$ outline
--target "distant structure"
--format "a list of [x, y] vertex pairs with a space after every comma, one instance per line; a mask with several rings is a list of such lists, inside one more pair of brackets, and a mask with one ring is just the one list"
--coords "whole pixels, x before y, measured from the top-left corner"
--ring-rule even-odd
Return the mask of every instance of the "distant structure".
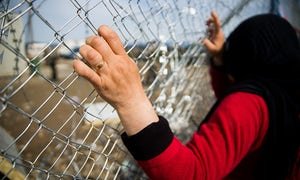
[[25, 54], [25, 47], [24, 38], [22, 32], [24, 28], [22, 18], [19, 18], [12, 23], [9, 22], [13, 20], [13, 19], [17, 17], [18, 14], [10, 12], [11, 13], [5, 14], [7, 12], [0, 12], [0, 16], [5, 16], [1, 25], [1, 33], [0, 54], [0, 76], [12, 76], [17, 74], [27, 66], [27, 64], [22, 55]]

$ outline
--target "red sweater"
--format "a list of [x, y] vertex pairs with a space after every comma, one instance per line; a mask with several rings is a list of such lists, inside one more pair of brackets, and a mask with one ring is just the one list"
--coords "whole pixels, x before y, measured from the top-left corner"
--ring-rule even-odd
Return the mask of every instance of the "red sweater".
[[[144, 130], [136, 135], [129, 137], [123, 134], [123, 140], [125, 144], [151, 179], [168, 179], [172, 180], [179, 179], [206, 179], [210, 180], [221, 179], [253, 179], [252, 175], [255, 160], [259, 157], [259, 149], [264, 141], [265, 136], [269, 125], [267, 106], [263, 98], [257, 95], [243, 92], [235, 92], [224, 98], [208, 121], [200, 126], [199, 130], [195, 133], [190, 141], [187, 145], [182, 144], [178, 139], [170, 134], [170, 130], [155, 128], [148, 127]], [[300, 178], [299, 165], [293, 172], [292, 179], [299, 180]], [[155, 126], [163, 126], [159, 121]], [[165, 144], [155, 143], [162, 141], [166, 142]], [[144, 157], [143, 153], [150, 155]], [[155, 141], [158, 137], [160, 141]]]

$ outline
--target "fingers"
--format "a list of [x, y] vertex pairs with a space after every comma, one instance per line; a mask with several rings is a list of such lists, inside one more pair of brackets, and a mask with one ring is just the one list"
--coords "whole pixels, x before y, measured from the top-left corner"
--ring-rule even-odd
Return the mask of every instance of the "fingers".
[[116, 32], [115, 32], [107, 26], [103, 25], [99, 27], [98, 32], [100, 36], [102, 36], [109, 45], [112, 50], [115, 54], [120, 55], [126, 54], [126, 52], [120, 39]]
[[214, 54], [218, 52], [218, 49], [215, 44], [211, 41], [207, 39], [204, 39], [203, 42], [203, 44], [207, 49], [210, 53]]
[[216, 12], [212, 11], [211, 14], [211, 18], [214, 24], [216, 32], [217, 30], [217, 33], [220, 29], [221, 31], [221, 25], [222, 27], [221, 22], [222, 21], [220, 21]]
[[221, 30], [222, 26], [221, 28], [222, 25], [220, 20], [216, 12], [212, 11], [211, 13], [211, 17], [206, 21], [206, 25], [211, 26], [209, 25], [213, 24], [214, 28], [216, 31]]
[[98, 32], [101, 37], [97, 36], [92, 36], [88, 38], [87, 37], [86, 44], [89, 45], [100, 53], [104, 59], [104, 60], [115, 54], [120, 55], [124, 55], [127, 53], [126, 52], [120, 39], [116, 32], [115, 32], [111, 29], [108, 27], [104, 25], [103, 25], [99, 27]]
[[94, 71], [86, 65], [86, 64], [79, 60], [74, 60], [73, 63], [73, 67], [76, 73], [81, 76], [83, 77], [92, 83], [95, 87], [100, 86], [101, 82], [101, 77]]
[[206, 23], [208, 27], [207, 30], [208, 34], [208, 38], [204, 39], [202, 43], [212, 55], [216, 55], [220, 54], [224, 41], [224, 35], [222, 31], [221, 23], [216, 12], [212, 11], [211, 13], [211, 17], [208, 19]]
[[90, 36], [90, 37], [86, 39], [86, 44], [90, 46], [94, 49], [98, 51], [98, 53], [102, 56], [104, 60], [109, 58], [114, 55], [114, 53], [108, 44], [102, 37], [96, 36]]
[[87, 45], [82, 45], [79, 50], [80, 53], [85, 60], [87, 60], [88, 63], [93, 67], [97, 67], [98, 65], [103, 63], [103, 60], [101, 54], [93, 48], [91, 46]]

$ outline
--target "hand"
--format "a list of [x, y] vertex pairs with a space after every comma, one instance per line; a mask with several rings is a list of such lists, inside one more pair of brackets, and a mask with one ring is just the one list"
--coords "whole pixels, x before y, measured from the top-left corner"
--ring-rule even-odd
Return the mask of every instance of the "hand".
[[108, 27], [106, 26], [101, 26], [98, 30], [99, 36], [91, 36], [86, 40], [86, 44], [80, 47], [80, 53], [90, 66], [87, 65], [78, 59], [73, 62], [73, 67], [78, 74], [91, 82], [101, 97], [113, 106], [117, 111], [120, 117], [126, 132], [129, 134], [134, 134], [152, 122], [158, 120], [158, 118], [152, 107], [152, 106], [144, 92], [141, 81], [137, 65], [135, 63], [127, 54], [117, 34]]
[[89, 63], [90, 67], [89, 67], [81, 61], [74, 61], [74, 68], [77, 73], [91, 82], [101, 97], [111, 104], [115, 109], [126, 107], [128, 103], [132, 101], [133, 94], [135, 98], [139, 98], [144, 95], [144, 93], [137, 67], [133, 60], [128, 57], [117, 34], [106, 26], [101, 26], [99, 29], [99, 34], [103, 37], [97, 36], [91, 36], [86, 40], [86, 44], [80, 47], [80, 53], [85, 60]]
[[224, 42], [225, 42], [225, 39], [224, 34], [222, 30], [221, 23], [216, 13], [215, 12], [211, 12], [211, 17], [208, 19], [207, 24], [209, 33], [209, 37], [203, 40], [203, 44], [207, 49], [210, 54], [214, 56], [214, 64], [217, 65], [222, 65], [221, 55]]

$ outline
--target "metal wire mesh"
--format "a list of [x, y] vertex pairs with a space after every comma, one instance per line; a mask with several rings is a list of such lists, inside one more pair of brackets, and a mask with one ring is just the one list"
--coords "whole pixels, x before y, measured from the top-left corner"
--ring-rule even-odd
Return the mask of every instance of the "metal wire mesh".
[[169, 121], [172, 129], [183, 141], [187, 140], [196, 128], [214, 100], [213, 94], [210, 90], [205, 51], [199, 42], [204, 38], [206, 33], [205, 22], [211, 10], [217, 11], [223, 23], [225, 35], [243, 19], [257, 13], [268, 12], [270, 8], [270, 2], [261, 0], [146, 0], [36, 0], [1, 0], [0, 5], [0, 110], [0, 170], [2, 178], [25, 179], [147, 179], [120, 141], [120, 136], [122, 128], [117, 115], [113, 108], [101, 99], [90, 84], [76, 74], [72, 68], [70, 59], [81, 58], [78, 52], [78, 47], [83, 43], [86, 36], [97, 33], [97, 27], [102, 24], [108, 24], [119, 34], [127, 52], [136, 62], [139, 68], [145, 90], [159, 114], [164, 115]]

